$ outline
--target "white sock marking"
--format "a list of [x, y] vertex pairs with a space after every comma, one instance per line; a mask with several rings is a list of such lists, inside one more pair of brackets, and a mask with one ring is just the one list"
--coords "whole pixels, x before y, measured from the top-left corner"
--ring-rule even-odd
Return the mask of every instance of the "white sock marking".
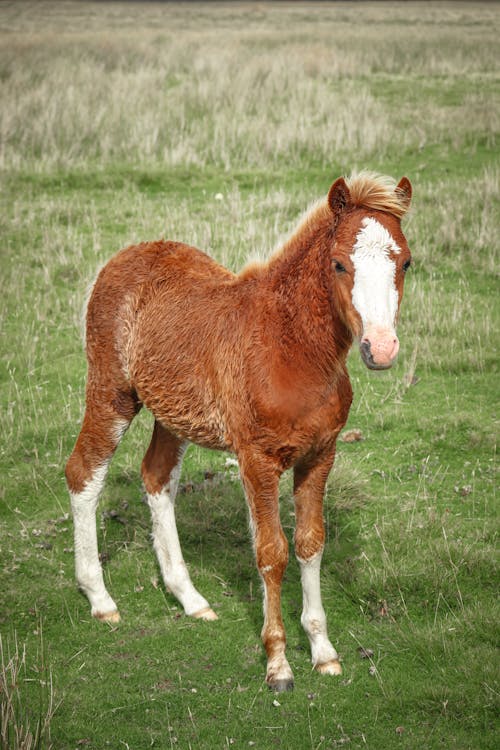
[[152, 517], [154, 546], [156, 552], [165, 584], [181, 603], [186, 613], [190, 615], [209, 607], [208, 601], [193, 587], [182, 553], [176, 525], [174, 503], [181, 471], [182, 455], [172, 471], [169, 482], [160, 492], [147, 495]]
[[326, 616], [322, 605], [320, 585], [320, 571], [322, 552], [318, 552], [314, 557], [307, 561], [298, 559], [300, 565], [303, 594], [303, 610], [301, 618], [301, 623], [308, 636], [311, 646], [312, 664], [323, 664], [333, 659], [338, 659], [338, 654], [328, 639], [326, 623]]
[[101, 564], [98, 555], [96, 520], [96, 512], [99, 496], [103, 487], [108, 467], [108, 461], [95, 469], [93, 476], [85, 485], [83, 490], [79, 493], [70, 492], [71, 504], [74, 522], [74, 542], [76, 577], [79, 585], [87, 596], [91, 605], [93, 615], [99, 613], [103, 614], [115, 611], [117, 607], [105, 588]]

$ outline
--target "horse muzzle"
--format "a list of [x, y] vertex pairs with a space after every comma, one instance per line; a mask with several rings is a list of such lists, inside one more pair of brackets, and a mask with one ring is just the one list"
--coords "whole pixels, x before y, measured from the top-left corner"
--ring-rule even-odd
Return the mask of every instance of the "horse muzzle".
[[376, 370], [383, 370], [388, 369], [393, 365], [399, 350], [399, 341], [394, 331], [392, 330], [377, 328], [368, 328], [363, 334], [360, 344], [360, 350], [361, 356], [365, 364], [369, 369]]

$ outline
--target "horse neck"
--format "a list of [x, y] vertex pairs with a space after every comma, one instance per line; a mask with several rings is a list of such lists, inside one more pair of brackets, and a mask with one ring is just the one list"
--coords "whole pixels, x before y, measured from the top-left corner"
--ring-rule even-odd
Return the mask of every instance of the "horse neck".
[[330, 250], [333, 239], [333, 231], [331, 217], [294, 235], [269, 263], [268, 276], [276, 313], [279, 321], [282, 346], [284, 350], [288, 349], [290, 358], [294, 360], [299, 356], [307, 362], [309, 366], [323, 373], [329, 378], [343, 366], [352, 341], [352, 336], [340, 318], [333, 303], [331, 287], [331, 263]]

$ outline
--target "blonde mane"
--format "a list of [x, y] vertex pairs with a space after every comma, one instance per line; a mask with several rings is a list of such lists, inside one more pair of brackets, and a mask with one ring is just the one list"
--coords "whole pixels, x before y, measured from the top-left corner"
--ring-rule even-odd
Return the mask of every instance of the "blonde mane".
[[390, 177], [367, 171], [361, 171], [345, 179], [351, 195], [351, 204], [357, 207], [382, 211], [393, 215], [398, 218], [402, 218], [408, 210], [408, 204], [403, 193], [397, 187], [396, 181]]
[[[404, 193], [398, 189], [396, 181], [391, 177], [368, 171], [360, 171], [345, 179], [350, 192], [350, 206], [381, 211], [391, 214], [398, 218], [402, 218], [408, 210], [408, 203]], [[322, 198], [312, 204], [303, 215], [284, 245], [287, 246], [305, 234], [309, 234], [318, 224], [331, 221], [331, 210], [326, 199]], [[285, 248], [281, 248], [273, 256], [279, 253]]]

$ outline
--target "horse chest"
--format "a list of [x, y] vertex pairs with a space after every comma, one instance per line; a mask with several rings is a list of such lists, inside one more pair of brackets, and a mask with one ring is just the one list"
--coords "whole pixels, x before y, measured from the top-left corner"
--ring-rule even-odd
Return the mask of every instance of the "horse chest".
[[286, 399], [282, 393], [282, 398], [256, 410], [256, 416], [251, 426], [251, 440], [266, 454], [275, 456], [284, 471], [309, 454], [320, 453], [333, 446], [338, 434], [346, 422], [352, 399], [352, 391], [348, 377], [341, 378], [334, 388], [322, 394], [309, 394], [309, 398], [300, 400], [291, 396]]

